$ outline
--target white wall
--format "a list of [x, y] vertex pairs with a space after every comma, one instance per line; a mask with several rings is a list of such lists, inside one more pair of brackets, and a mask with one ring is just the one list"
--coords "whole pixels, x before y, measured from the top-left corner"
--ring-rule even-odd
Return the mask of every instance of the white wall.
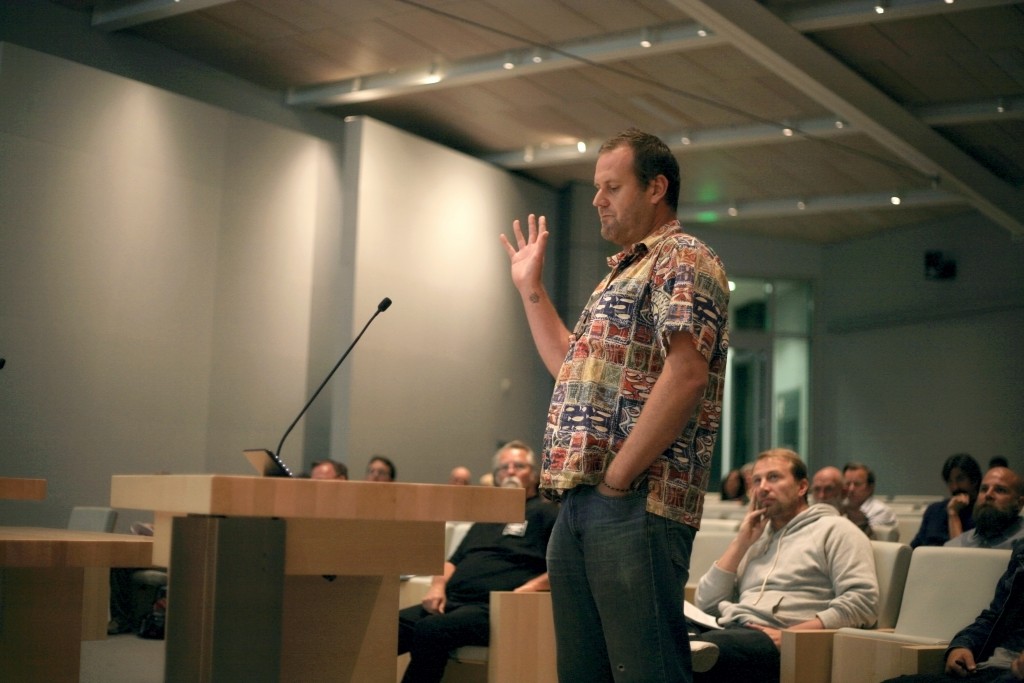
[[490, 467], [490, 458], [499, 443], [519, 437], [539, 449], [551, 386], [531, 343], [520, 301], [508, 276], [508, 259], [497, 236], [508, 231], [513, 219], [532, 211], [558, 219], [555, 194], [491, 166], [372, 120], [349, 122], [350, 162], [358, 167], [358, 186], [347, 186], [346, 211], [358, 212], [355, 296], [358, 321], [368, 317], [382, 297], [391, 297], [394, 305], [374, 322], [352, 360], [353, 389], [349, 409], [334, 413], [350, 464], [359, 474], [371, 455], [379, 452], [394, 460], [402, 481], [445, 482], [452, 466], [466, 463], [477, 477]]
[[48, 499], [40, 504], [4, 503], [4, 517], [61, 526], [72, 504], [107, 504], [111, 473], [246, 471], [239, 449], [256, 445], [273, 447], [285, 423], [303, 402], [307, 387], [314, 244], [319, 231], [339, 231], [339, 223], [319, 223], [317, 193], [340, 193], [340, 186], [317, 183], [338, 153], [327, 142], [222, 110], [142, 84], [7, 43], [2, 45], [0, 76], [0, 353], [8, 362], [0, 374], [0, 471], [9, 476], [45, 477], [49, 481]]
[[[1024, 437], [1019, 417], [1024, 411], [1024, 358], [1020, 351], [1024, 332], [1024, 243], [979, 217], [969, 215], [825, 249], [822, 257], [830, 278], [824, 280], [817, 310], [826, 327], [815, 348], [825, 366], [815, 396], [821, 410], [819, 450], [837, 464], [858, 458], [877, 469], [879, 492], [942, 493], [941, 464], [951, 454], [968, 451], [984, 469], [992, 455], [1005, 455], [1017, 471], [1024, 471]], [[924, 279], [924, 251], [941, 250], [957, 260], [958, 274], [953, 281], [933, 281]]]
[[[282, 455], [296, 471], [330, 453], [360, 475], [370, 454], [383, 452], [396, 461], [402, 481], [443, 482], [452, 466], [464, 463], [481, 475], [500, 441], [518, 437], [538, 446], [551, 385], [534, 352], [497, 234], [528, 209], [557, 217], [557, 194], [480, 162], [372, 121], [337, 122], [337, 144], [6, 42], [0, 49], [0, 330], [0, 354], [8, 363], [0, 373], [0, 472], [7, 476], [45, 477], [50, 485], [45, 503], [0, 502], [3, 522], [62, 526], [73, 504], [107, 504], [112, 473], [197, 472], [248, 473], [242, 448], [272, 448], [384, 295], [394, 300], [286, 443]], [[121, 527], [143, 515], [129, 510]]]

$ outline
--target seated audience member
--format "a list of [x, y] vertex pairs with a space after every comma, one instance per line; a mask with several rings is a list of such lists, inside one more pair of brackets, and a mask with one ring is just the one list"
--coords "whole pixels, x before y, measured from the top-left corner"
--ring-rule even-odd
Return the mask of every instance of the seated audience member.
[[716, 618], [721, 630], [697, 628], [702, 632], [693, 639], [715, 643], [719, 649], [718, 661], [705, 673], [694, 659], [694, 683], [746, 681], [769, 682], [779, 680], [781, 629], [814, 629], [873, 626], [877, 620], [879, 592], [870, 540], [829, 504], [807, 505], [808, 483], [806, 466], [794, 451], [775, 448], [759, 454], [754, 467], [751, 509], [729, 547], [700, 580], [695, 595], [695, 606]]
[[845, 484], [842, 472], [835, 466], [826, 466], [817, 471], [812, 478], [811, 494], [813, 502], [817, 504], [830, 504], [838, 510], [843, 510], [843, 505]]
[[315, 479], [338, 480], [348, 480], [348, 469], [346, 465], [342, 463], [329, 459], [315, 462], [310, 472], [310, 478]]
[[443, 575], [433, 577], [431, 585], [421, 605], [400, 610], [398, 653], [410, 652], [411, 658], [402, 683], [441, 681], [450, 650], [466, 645], [487, 645], [489, 641], [489, 595], [491, 591], [529, 591], [548, 590], [546, 566], [546, 548], [557, 514], [557, 507], [538, 496], [538, 473], [533, 452], [525, 443], [514, 441], [503, 446], [494, 456], [497, 486], [504, 486], [511, 480], [526, 490], [526, 520], [518, 523], [473, 523], [451, 558], [445, 562]]
[[726, 501], [732, 500], [741, 501], [745, 498], [746, 490], [745, 481], [740, 469], [736, 468], [729, 471], [726, 476], [722, 479], [720, 487], [721, 500]]
[[1024, 680], [1024, 541], [1014, 545], [1009, 565], [997, 584], [993, 601], [974, 621], [955, 635], [946, 651], [945, 673], [902, 676], [891, 680], [886, 683], [948, 683], [955, 680], [967, 679], [980, 683], [1006, 683]]
[[472, 476], [470, 470], [463, 466], [457, 466], [451, 470], [448, 482], [449, 485], [461, 485], [466, 486], [471, 484]]
[[382, 482], [394, 482], [397, 478], [397, 473], [394, 463], [389, 459], [380, 455], [374, 455], [369, 461], [367, 467], [365, 477], [365, 481]]
[[998, 467], [989, 470], [982, 480], [979, 494], [974, 509], [975, 528], [949, 540], [945, 546], [991, 548], [1011, 548], [1016, 540], [1024, 538], [1024, 520], [1019, 516], [1024, 502], [1024, 480], [1008, 468]]
[[991, 458], [989, 462], [988, 467], [990, 469], [997, 467], [1004, 467], [1009, 468], [1009, 462], [1007, 458], [1003, 456], [997, 455]]
[[947, 458], [942, 469], [942, 476], [950, 495], [947, 499], [930, 504], [924, 511], [921, 524], [917, 533], [910, 543], [911, 547], [943, 545], [950, 539], [974, 528], [973, 511], [982, 477], [979, 465], [968, 453], [958, 453]]
[[752, 498], [752, 492], [753, 488], [752, 479], [752, 475], [754, 463], [752, 462], [748, 462], [739, 468], [744, 480], [744, 489], [745, 491], [744, 502], [749, 503]]
[[898, 519], [894, 511], [887, 505], [873, 496], [875, 488], [875, 474], [866, 464], [853, 462], [845, 465], [843, 471], [846, 498], [843, 514], [867, 534], [870, 539], [886, 541], [898, 541]]
[[493, 473], [488, 472], [481, 475], [478, 480], [478, 484], [482, 486], [494, 486], [495, 482]]

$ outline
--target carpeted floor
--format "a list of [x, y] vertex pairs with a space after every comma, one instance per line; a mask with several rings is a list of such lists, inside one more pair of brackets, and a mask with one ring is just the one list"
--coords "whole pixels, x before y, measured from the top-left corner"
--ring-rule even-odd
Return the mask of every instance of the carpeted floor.
[[123, 634], [109, 637], [102, 641], [83, 641], [81, 653], [80, 683], [164, 683], [165, 641], [140, 638], [133, 634]]

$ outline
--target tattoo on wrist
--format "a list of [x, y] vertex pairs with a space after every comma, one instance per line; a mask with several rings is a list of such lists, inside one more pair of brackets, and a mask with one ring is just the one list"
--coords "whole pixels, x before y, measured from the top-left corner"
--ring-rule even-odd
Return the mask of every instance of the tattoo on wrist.
[[540, 298], [539, 294], [535, 293], [536, 292], [531, 292], [528, 298], [530, 302], [535, 304], [539, 302]]

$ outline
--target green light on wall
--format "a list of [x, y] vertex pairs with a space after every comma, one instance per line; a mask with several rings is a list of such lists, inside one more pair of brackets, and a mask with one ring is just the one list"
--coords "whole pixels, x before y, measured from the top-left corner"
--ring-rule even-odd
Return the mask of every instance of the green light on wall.
[[719, 221], [719, 216], [718, 212], [709, 210], [707, 211], [702, 211], [696, 214], [696, 221], [700, 223], [710, 223]]

